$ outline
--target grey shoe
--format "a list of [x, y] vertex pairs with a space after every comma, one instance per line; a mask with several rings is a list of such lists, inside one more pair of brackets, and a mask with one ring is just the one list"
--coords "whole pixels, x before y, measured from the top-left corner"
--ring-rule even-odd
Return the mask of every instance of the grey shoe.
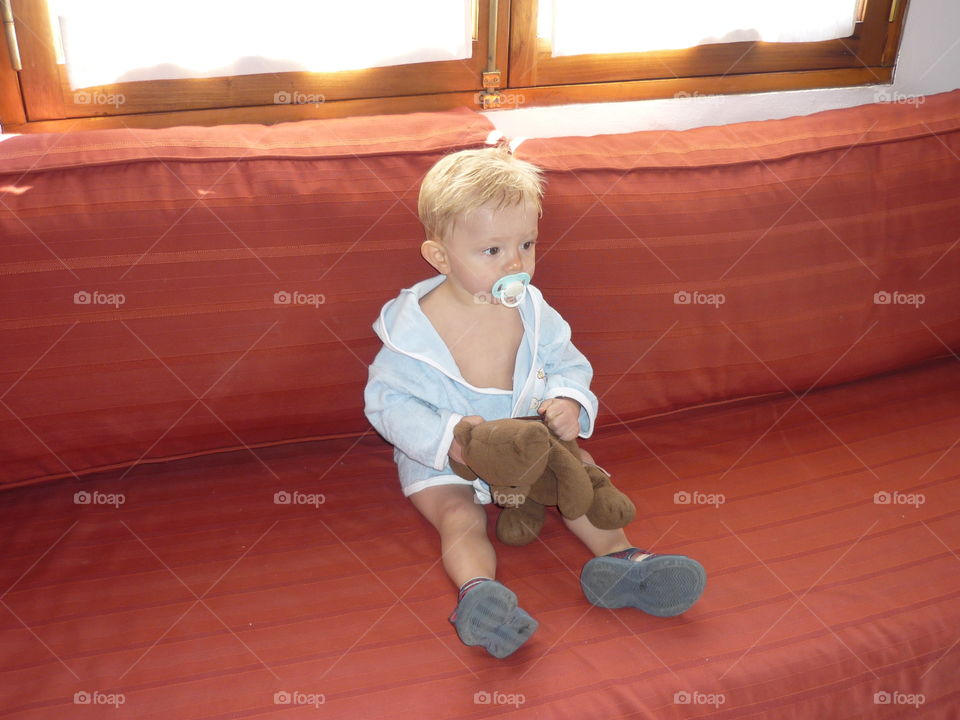
[[701, 596], [706, 582], [706, 573], [701, 564], [694, 559], [681, 555], [663, 555], [651, 553], [649, 557], [637, 561], [606, 556], [594, 558], [586, 563], [581, 574], [581, 587], [588, 600], [596, 606], [608, 608], [634, 607], [655, 616], [669, 617], [681, 614], [691, 607]]
[[480, 584], [466, 593], [450, 618], [462, 642], [470, 646], [482, 646], [494, 657], [503, 658], [513, 653], [534, 633], [539, 623], [518, 606], [516, 595], [502, 584], [493, 579]]

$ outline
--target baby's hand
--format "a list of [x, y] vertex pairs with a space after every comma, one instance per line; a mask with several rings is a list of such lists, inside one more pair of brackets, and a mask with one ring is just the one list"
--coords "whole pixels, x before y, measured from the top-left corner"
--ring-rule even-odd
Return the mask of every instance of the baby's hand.
[[581, 406], [578, 402], [569, 398], [550, 398], [541, 403], [537, 412], [542, 415], [547, 426], [558, 438], [565, 441], [573, 440], [579, 435], [579, 414]]

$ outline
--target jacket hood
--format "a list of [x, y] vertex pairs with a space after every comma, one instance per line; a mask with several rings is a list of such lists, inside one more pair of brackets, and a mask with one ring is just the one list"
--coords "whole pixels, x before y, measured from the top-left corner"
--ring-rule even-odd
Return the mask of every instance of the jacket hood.
[[[440, 370], [452, 378], [467, 384], [460, 374], [455, 361], [446, 345], [421, 308], [419, 302], [422, 297], [442, 283], [447, 275], [438, 275], [417, 283], [411, 287], [401, 290], [398, 296], [385, 304], [373, 325], [373, 329], [384, 345], [394, 351], [424, 362]], [[539, 334], [539, 307], [542, 296], [539, 290], [532, 285], [528, 285], [526, 295], [518, 308], [525, 326], [535, 336]], [[532, 346], [536, 348], [536, 340], [534, 336]]]

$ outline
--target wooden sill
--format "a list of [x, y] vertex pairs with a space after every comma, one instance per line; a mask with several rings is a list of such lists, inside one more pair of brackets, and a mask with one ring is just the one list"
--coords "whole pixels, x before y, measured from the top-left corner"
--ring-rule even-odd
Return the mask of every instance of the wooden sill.
[[[579, 84], [507, 89], [503, 91], [508, 102], [501, 109], [583, 103], [594, 103], [681, 97], [696, 97], [836, 87], [847, 87], [890, 83], [894, 69], [887, 67], [863, 67], [863, 68], [753, 74], [710, 77]], [[317, 105], [270, 105], [65, 119], [9, 124], [3, 131], [11, 133], [56, 132], [129, 127], [160, 128], [186, 125], [211, 126], [225, 124], [271, 124], [310, 119], [433, 111], [462, 107], [478, 108], [476, 94], [469, 91], [383, 98], [333, 101]]]

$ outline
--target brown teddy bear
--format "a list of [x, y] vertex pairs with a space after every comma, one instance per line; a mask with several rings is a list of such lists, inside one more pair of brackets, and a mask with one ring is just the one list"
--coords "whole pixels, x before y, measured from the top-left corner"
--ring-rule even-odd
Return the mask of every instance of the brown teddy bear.
[[460, 476], [471, 481], [478, 476], [489, 485], [493, 501], [503, 508], [497, 522], [497, 537], [508, 545], [525, 545], [538, 536], [544, 521], [544, 506], [556, 506], [564, 517], [572, 520], [585, 514], [593, 525], [602, 529], [622, 528], [634, 519], [635, 508], [630, 499], [612, 485], [607, 474], [596, 466], [582, 462], [576, 441], [561, 441], [540, 421], [525, 419], [506, 418], [472, 425], [462, 419], [454, 429], [454, 436], [460, 444], [466, 465], [450, 460], [451, 468]]

